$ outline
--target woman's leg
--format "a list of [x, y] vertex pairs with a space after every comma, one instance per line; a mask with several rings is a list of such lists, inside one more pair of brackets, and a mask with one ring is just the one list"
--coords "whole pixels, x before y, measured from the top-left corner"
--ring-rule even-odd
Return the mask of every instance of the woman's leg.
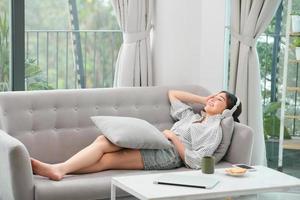
[[99, 136], [92, 144], [83, 149], [66, 161], [62, 163], [56, 164], [47, 164], [34, 159], [31, 160], [33, 171], [34, 173], [39, 175], [48, 177], [53, 180], [58, 180], [62, 179], [64, 175], [92, 165], [94, 164], [106, 153], [118, 151], [123, 148], [117, 146], [113, 144], [103, 136]]
[[76, 171], [74, 173], [78, 174], [87, 173], [99, 172], [101, 171], [113, 169], [144, 169], [144, 165], [143, 160], [141, 154], [139, 150], [127, 149], [123, 149], [117, 152], [105, 153], [99, 161], [93, 165], [90, 166]]

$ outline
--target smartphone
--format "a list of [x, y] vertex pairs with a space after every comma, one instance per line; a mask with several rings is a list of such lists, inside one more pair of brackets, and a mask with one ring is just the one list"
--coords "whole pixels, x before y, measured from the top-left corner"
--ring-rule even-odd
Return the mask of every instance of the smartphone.
[[245, 164], [235, 164], [231, 166], [243, 168], [248, 170], [249, 171], [255, 171], [257, 170], [253, 167]]

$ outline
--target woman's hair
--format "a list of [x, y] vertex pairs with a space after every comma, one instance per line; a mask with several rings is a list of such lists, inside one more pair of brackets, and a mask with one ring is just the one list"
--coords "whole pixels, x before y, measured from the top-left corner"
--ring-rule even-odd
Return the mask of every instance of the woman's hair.
[[[225, 93], [227, 100], [227, 109], [231, 109], [236, 105], [237, 101], [237, 97], [233, 94], [227, 91], [222, 91], [219, 93]], [[239, 122], [240, 122], [238, 118], [242, 111], [242, 106], [241, 101], [240, 103], [236, 110], [233, 114], [232, 116], [233, 116], [234, 121]]]

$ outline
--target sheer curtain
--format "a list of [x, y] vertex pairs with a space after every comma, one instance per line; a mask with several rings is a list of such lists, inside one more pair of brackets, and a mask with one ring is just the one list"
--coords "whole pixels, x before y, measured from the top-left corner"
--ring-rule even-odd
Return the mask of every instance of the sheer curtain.
[[256, 42], [258, 38], [270, 23], [281, 1], [282, 0], [232, 0], [231, 5], [231, 43], [230, 72], [229, 87], [230, 91], [240, 97], [242, 103], [243, 109], [241, 117], [241, 122], [247, 124], [254, 129], [254, 143], [252, 157], [252, 164], [266, 164], [266, 155], [263, 128], [262, 105], [262, 101], [260, 85], [260, 70], [258, 57], [256, 47]]
[[123, 33], [123, 43], [119, 51], [118, 58], [115, 66], [114, 87], [135, 86], [152, 86], [152, 69], [150, 45], [150, 37], [152, 14], [153, 7], [152, 0], [111, 0], [121, 29]]

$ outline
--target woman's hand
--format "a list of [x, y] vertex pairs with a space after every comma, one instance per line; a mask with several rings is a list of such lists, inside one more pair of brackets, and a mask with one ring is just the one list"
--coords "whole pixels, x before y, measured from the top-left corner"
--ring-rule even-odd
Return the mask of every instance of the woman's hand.
[[165, 136], [168, 140], [172, 141], [173, 138], [177, 136], [171, 131], [169, 130], [164, 130], [163, 132]]
[[179, 100], [188, 103], [206, 104], [207, 101], [206, 100], [207, 97], [203, 96], [201, 96], [188, 92], [177, 90], [170, 90], [168, 91], [169, 99], [170, 101]]
[[208, 100], [209, 100], [215, 96], [215, 94], [211, 94], [213, 95], [210, 95], [206, 97], [205, 98], [205, 104], [207, 104]]
[[183, 144], [180, 140], [180, 136], [179, 138], [175, 133], [170, 130], [164, 130], [163, 132], [166, 138], [171, 141], [174, 146], [179, 154], [182, 160], [184, 161], [185, 159], [185, 148]]

